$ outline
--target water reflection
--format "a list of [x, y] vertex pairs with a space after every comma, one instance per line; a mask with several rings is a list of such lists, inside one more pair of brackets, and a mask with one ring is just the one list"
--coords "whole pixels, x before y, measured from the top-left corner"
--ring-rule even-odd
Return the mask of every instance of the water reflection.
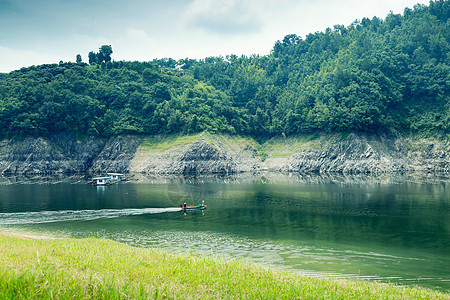
[[[249, 183], [271, 184], [284, 183], [323, 184], [360, 184], [364, 185], [371, 184], [377, 184], [381, 185], [392, 184], [420, 184], [445, 185], [450, 183], [450, 176], [439, 174], [406, 174], [400, 175], [384, 174], [378, 175], [364, 174], [352, 175], [335, 173], [337, 174], [311, 174], [276, 172], [259, 172], [251, 173], [247, 172], [243, 173], [224, 175], [204, 175], [200, 176], [188, 175], [156, 175], [134, 174], [130, 175], [130, 181], [140, 183], [165, 184], [193, 184], [216, 183], [234, 184]], [[71, 175], [57, 174], [52, 175], [28, 175], [8, 176], [0, 175], [0, 185], [19, 184], [54, 184], [65, 183], [76, 184], [87, 183], [95, 174], [75, 174]]]

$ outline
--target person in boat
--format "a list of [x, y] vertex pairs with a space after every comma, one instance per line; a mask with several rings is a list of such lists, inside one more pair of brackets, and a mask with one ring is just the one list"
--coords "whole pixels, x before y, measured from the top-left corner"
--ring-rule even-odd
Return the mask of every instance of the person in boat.
[[186, 209], [187, 206], [185, 202], [183, 205], [184, 210], [185, 209]]

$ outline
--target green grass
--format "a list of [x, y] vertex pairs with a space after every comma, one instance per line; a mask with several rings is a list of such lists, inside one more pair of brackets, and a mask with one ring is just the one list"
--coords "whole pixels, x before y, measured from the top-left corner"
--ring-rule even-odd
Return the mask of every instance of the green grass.
[[139, 146], [140, 150], [143, 150], [159, 152], [163, 152], [175, 147], [176, 148], [181, 147], [185, 145], [194, 143], [201, 138], [201, 134], [197, 134], [193, 135], [171, 135], [156, 137], [150, 136], [144, 138], [141, 142]]
[[258, 144], [253, 138], [238, 136], [233, 136], [222, 134], [213, 134], [206, 132], [190, 135], [184, 135], [176, 134], [161, 136], [147, 136], [142, 139], [138, 149], [139, 152], [147, 153], [151, 152], [152, 153], [161, 154], [169, 150], [172, 151], [176, 151], [196, 142], [201, 139], [203, 139], [208, 143], [226, 151], [239, 151], [244, 149], [248, 146], [252, 148], [257, 148]]
[[450, 295], [420, 288], [406, 288], [363, 281], [357, 281], [311, 278], [290, 273], [269, 270], [259, 266], [243, 262], [172, 254], [158, 250], [135, 248], [108, 240], [100, 239], [75, 239], [29, 240], [8, 236], [0, 236], [0, 299], [185, 299], [450, 299]]
[[257, 148], [257, 152], [256, 156], [259, 156], [260, 157], [262, 162], [263, 162], [267, 159], [268, 155], [268, 153], [264, 150], [262, 145], [258, 145]]
[[[264, 149], [268, 154], [268, 156], [275, 158], [286, 158], [290, 157], [299, 151], [303, 150], [320, 148], [323, 142], [318, 134], [311, 135], [302, 135], [294, 136], [286, 138], [280, 137], [272, 138], [263, 144]], [[324, 139], [332, 139], [329, 137], [324, 135]]]

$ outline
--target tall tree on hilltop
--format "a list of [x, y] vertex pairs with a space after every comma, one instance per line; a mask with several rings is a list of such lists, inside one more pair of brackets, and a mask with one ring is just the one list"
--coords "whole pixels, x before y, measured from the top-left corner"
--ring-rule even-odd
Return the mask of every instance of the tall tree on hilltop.
[[88, 55], [89, 63], [89, 64], [93, 65], [91, 64], [97, 63], [97, 56], [95, 52], [91, 51], [90, 51]]
[[91, 64], [95, 63], [100, 64], [104, 61], [106, 63], [111, 61], [111, 54], [113, 53], [112, 46], [110, 45], [102, 45], [99, 49], [99, 53], [92, 52], [94, 51], [89, 52], [88, 56], [89, 60], [89, 64]]
[[112, 46], [110, 45], [102, 45], [99, 49], [99, 57], [101, 54], [102, 61], [104, 61], [106, 63], [110, 61], [111, 61], [111, 54], [113, 53]]

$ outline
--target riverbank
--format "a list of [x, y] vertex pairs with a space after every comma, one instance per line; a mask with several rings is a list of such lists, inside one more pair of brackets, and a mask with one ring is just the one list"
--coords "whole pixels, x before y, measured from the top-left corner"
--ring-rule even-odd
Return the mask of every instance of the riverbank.
[[0, 174], [6, 175], [72, 173], [100, 173], [109, 172], [155, 174], [191, 174], [195, 175], [212, 174], [229, 174], [262, 171], [277, 171], [297, 173], [340, 174], [364, 174], [417, 173], [450, 174], [450, 142], [448, 137], [430, 137], [390, 135], [344, 134], [313, 134], [288, 137], [275, 137], [261, 141], [248, 137], [203, 133], [191, 135], [148, 136], [115, 136], [110, 138], [86, 137], [82, 138], [64, 134], [41, 137], [18, 138], [0, 141]]
[[422, 288], [407, 288], [373, 282], [313, 278], [285, 272], [280, 272], [243, 262], [200, 257], [196, 255], [187, 256], [171, 254], [160, 250], [136, 248], [108, 240], [98, 239], [54, 239], [50, 240], [22, 239], [8, 235], [0, 235], [0, 298], [5, 299], [17, 298], [28, 299], [54, 298], [58, 299], [79, 298], [107, 299], [111, 298], [122, 299], [174, 298], [183, 299], [347, 299], [450, 299], [450, 295]]

